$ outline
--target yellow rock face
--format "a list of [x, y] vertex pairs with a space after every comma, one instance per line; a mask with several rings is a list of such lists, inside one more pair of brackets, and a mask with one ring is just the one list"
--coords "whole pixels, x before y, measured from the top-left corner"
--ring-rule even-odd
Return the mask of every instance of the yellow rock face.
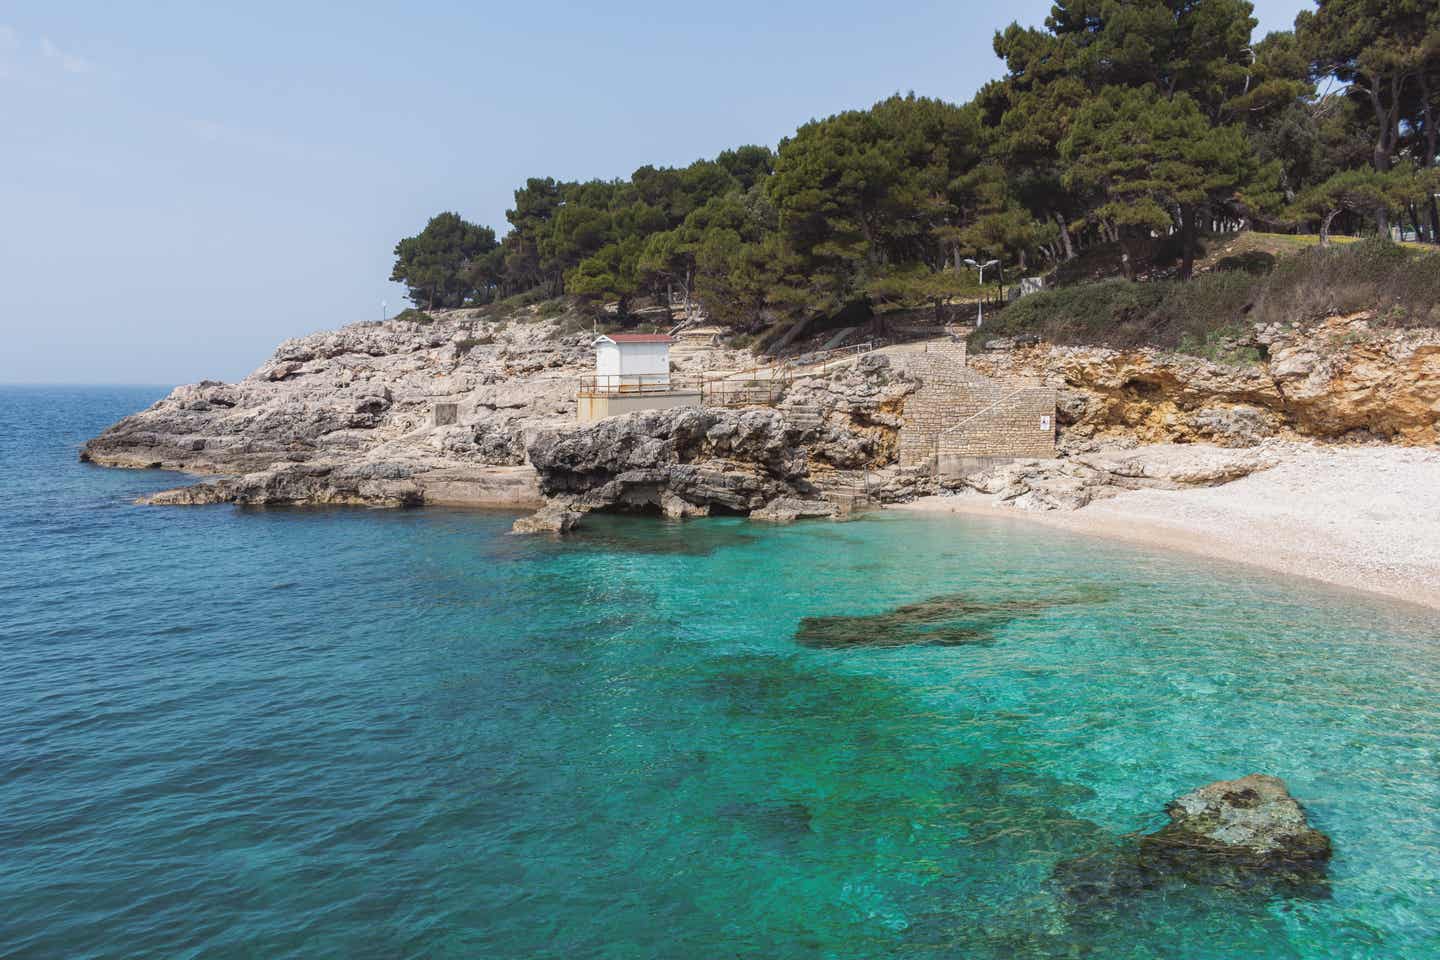
[[1256, 341], [1269, 351], [1265, 362], [1232, 365], [1154, 350], [1038, 346], [972, 357], [972, 366], [992, 376], [1034, 375], [1061, 388], [1060, 419], [1063, 432], [1075, 438], [1129, 436], [1146, 443], [1203, 441], [1244, 446], [1270, 436], [1359, 439], [1376, 438], [1415, 446], [1440, 442], [1440, 330], [1375, 330], [1368, 314], [1332, 318], [1314, 326], [1257, 330]]

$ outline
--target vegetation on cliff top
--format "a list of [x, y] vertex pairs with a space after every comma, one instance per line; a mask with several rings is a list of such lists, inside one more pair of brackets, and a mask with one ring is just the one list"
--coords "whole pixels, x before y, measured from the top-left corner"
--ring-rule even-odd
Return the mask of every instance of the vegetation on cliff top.
[[1314, 246], [1283, 258], [1272, 269], [1257, 275], [1238, 266], [1197, 275], [1190, 283], [1162, 280], [1139, 284], [1116, 280], [1052, 289], [1024, 298], [989, 319], [973, 336], [977, 345], [994, 338], [1032, 335], [1053, 343], [1122, 347], [1153, 346], [1217, 358], [1245, 359], [1244, 348], [1233, 344], [1246, 340], [1254, 324], [1300, 322], [1371, 310], [1376, 325], [1389, 327], [1440, 326], [1440, 253], [1418, 252], [1382, 239], [1339, 246]]
[[[746, 332], [859, 304], [937, 305], [976, 286], [964, 261], [998, 259], [1009, 274], [1066, 263], [1101, 244], [1117, 250], [1117, 271], [1133, 279], [1142, 249], [1160, 237], [1175, 246], [1175, 276], [1189, 280], [1206, 227], [1262, 222], [1296, 228], [1384, 230], [1395, 217], [1432, 241], [1440, 234], [1440, 213], [1433, 199], [1440, 150], [1440, 5], [1403, 0], [1320, 0], [1287, 31], [1250, 43], [1256, 23], [1249, 0], [1057, 0], [1042, 29], [1011, 25], [994, 38], [1006, 72], [963, 106], [908, 94], [804, 124], [775, 148], [747, 145], [682, 168], [641, 167], [626, 180], [571, 182], [532, 177], [517, 192], [504, 239], [449, 212], [397, 246], [394, 279], [407, 283], [417, 306], [452, 306], [529, 293], [619, 302], [622, 315], [639, 295], [699, 301], [712, 319]], [[1104, 291], [1076, 297], [1114, 297], [1122, 314], [1150, 314], [1159, 299], [1196, 298], [1164, 287], [1153, 291]]]

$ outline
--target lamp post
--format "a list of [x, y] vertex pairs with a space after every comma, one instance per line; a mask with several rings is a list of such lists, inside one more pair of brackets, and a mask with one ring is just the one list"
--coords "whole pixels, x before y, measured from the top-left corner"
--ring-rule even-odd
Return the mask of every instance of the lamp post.
[[977, 312], [977, 329], [983, 326], [983, 276], [985, 269], [999, 265], [1000, 261], [996, 258], [982, 264], [972, 259], [967, 259], [963, 262], [972, 269], [977, 269], [979, 273], [979, 283], [981, 287], [981, 297], [978, 303]]
[[382, 308], [382, 323], [388, 321], [388, 300], [382, 299], [380, 304]]

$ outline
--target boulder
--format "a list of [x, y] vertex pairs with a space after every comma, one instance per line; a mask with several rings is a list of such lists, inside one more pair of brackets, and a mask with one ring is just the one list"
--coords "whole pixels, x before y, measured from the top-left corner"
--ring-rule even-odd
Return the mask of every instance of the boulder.
[[1118, 837], [1098, 843], [1092, 851], [1059, 862], [1051, 875], [1068, 909], [1118, 919], [1135, 912], [1141, 898], [1165, 895], [1177, 885], [1223, 887], [1263, 901], [1276, 897], [1322, 899], [1330, 896], [1326, 873], [1332, 850], [1330, 838], [1309, 824], [1302, 808], [1277, 777], [1254, 774], [1236, 780], [1211, 783], [1178, 798], [1165, 807], [1171, 821], [1157, 832], [1138, 837]]
[[780, 497], [749, 515], [754, 520], [785, 523], [804, 518], [834, 518], [838, 512], [835, 504], [824, 500], [805, 500], [789, 497]]
[[669, 517], [702, 516], [717, 508], [729, 512], [750, 513], [781, 497], [807, 498], [812, 493], [805, 453], [786, 419], [772, 410], [734, 410], [688, 407], [638, 412], [589, 424], [537, 432], [527, 447], [528, 459], [539, 473], [541, 490], [547, 497], [568, 499], [579, 510], [658, 510]]
[[1291, 876], [1300, 879], [1322, 877], [1333, 852], [1330, 838], [1309, 824], [1303, 808], [1289, 793], [1283, 781], [1270, 775], [1252, 774], [1235, 780], [1214, 782], [1182, 796], [1165, 806], [1171, 823], [1140, 840], [1141, 868], [1178, 872], [1186, 876], [1253, 871]]
[[548, 533], [563, 534], [575, 528], [582, 518], [583, 514], [563, 504], [549, 504], [533, 514], [516, 520], [512, 526], [512, 534], [527, 534]]

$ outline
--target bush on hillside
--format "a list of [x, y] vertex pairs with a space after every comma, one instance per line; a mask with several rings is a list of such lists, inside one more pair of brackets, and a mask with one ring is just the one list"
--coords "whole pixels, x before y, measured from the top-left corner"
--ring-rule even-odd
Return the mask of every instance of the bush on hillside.
[[1233, 348], [1235, 339], [1245, 339], [1254, 323], [1300, 323], [1370, 309], [1381, 326], [1440, 326], [1440, 253], [1418, 253], [1381, 239], [1338, 247], [1309, 249], [1281, 260], [1272, 272], [1259, 276], [1240, 270], [1210, 272], [1185, 283], [1170, 280], [1141, 283], [1114, 280], [1044, 291], [1015, 302], [992, 318], [972, 338], [977, 346], [997, 336], [1033, 335], [1057, 344], [1100, 345], [1122, 348], [1150, 346], [1220, 359], [1253, 359], [1260, 354]]
[[1440, 326], [1440, 253], [1418, 252], [1385, 240], [1373, 239], [1343, 246], [1315, 247], [1284, 259], [1256, 293], [1254, 319], [1261, 322], [1299, 322], [1369, 310], [1374, 311], [1377, 323], [1396, 327]]

